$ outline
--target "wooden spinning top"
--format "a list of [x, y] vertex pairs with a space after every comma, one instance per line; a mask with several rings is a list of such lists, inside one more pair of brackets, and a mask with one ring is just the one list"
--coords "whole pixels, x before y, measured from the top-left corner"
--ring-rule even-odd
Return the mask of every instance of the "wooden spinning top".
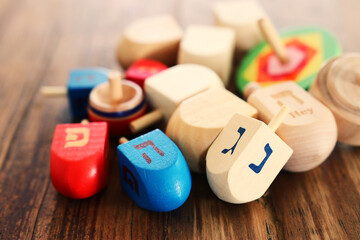
[[346, 54], [336, 58], [331, 59], [321, 70], [317, 76], [316, 80], [310, 89], [310, 93], [313, 95], [326, 105], [334, 114], [338, 128], [338, 141], [346, 143], [351, 145], [360, 146], [360, 54], [353, 54]]

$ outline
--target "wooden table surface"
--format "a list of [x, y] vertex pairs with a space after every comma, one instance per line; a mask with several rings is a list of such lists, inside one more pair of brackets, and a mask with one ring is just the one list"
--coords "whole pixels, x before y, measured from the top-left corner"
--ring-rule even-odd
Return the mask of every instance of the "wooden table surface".
[[[57, 238], [88, 239], [145, 239], [221, 239], [360, 239], [360, 149], [339, 144], [326, 162], [312, 171], [301, 173], [281, 172], [271, 186], [267, 194], [259, 200], [241, 205], [228, 204], [216, 198], [208, 186], [205, 175], [193, 174], [193, 186], [188, 201], [177, 210], [167, 213], [150, 212], [137, 207], [121, 188], [116, 156], [116, 140], [112, 138], [110, 151], [111, 163], [110, 179], [106, 190], [86, 200], [72, 200], [57, 193], [50, 181], [50, 148], [55, 125], [72, 121], [66, 98], [47, 99], [38, 94], [41, 85], [65, 85], [70, 69], [93, 66], [102, 66], [110, 68], [119, 68], [115, 58], [115, 49], [124, 27], [137, 18], [160, 13], [172, 13], [184, 28], [190, 23], [213, 24], [213, 19], [210, 8], [211, 1], [201, 0], [110, 0], [106, 1], [88, 0], [1, 0], [0, 5], [0, 108], [2, 113], [0, 117], [0, 239], [53, 239]], [[300, 25], [317, 25], [327, 28], [337, 36], [343, 47], [344, 52], [360, 51], [359, 15], [360, 0], [274, 0], [270, 1], [262, 0], [264, 7], [278, 28]]]

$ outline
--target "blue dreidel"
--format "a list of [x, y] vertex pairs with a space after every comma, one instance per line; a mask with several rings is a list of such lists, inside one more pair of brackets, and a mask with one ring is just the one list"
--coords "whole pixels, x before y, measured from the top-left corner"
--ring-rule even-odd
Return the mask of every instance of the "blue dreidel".
[[62, 96], [67, 95], [69, 100], [71, 112], [74, 118], [87, 118], [87, 111], [88, 101], [89, 95], [92, 89], [99, 84], [108, 81], [108, 76], [109, 70], [105, 68], [90, 68], [88, 69], [80, 69], [72, 70], [70, 73], [68, 82], [67, 87], [55, 86], [50, 86], [42, 87], [41, 91], [44, 95], [53, 96]]
[[122, 187], [135, 202], [139, 206], [145, 209], [161, 212], [165, 212], [173, 210], [181, 206], [189, 196], [191, 188], [191, 175], [187, 164], [182, 154], [176, 145], [160, 130], [157, 129], [118, 146], [118, 159], [119, 163]]

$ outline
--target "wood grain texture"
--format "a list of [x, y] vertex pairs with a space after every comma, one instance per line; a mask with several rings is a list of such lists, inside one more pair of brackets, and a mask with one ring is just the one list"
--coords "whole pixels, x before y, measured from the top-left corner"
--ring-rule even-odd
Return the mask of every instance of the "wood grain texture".
[[[116, 59], [116, 47], [122, 31], [129, 23], [141, 17], [165, 13], [173, 14], [183, 27], [193, 24], [206, 24], [213, 23], [210, 6], [213, 1], [173, 0], [136, 1], [130, 0], [110, 0], [105, 3], [94, 0], [62, 1], [28, 0], [2, 0], [0, 4], [0, 107], [2, 111], [0, 125], [0, 239], [131, 239], [313, 239], [360, 239], [360, 148], [352, 147], [338, 143], [334, 151], [325, 163], [309, 172], [297, 173], [281, 172], [263, 197], [256, 201], [239, 206], [220, 201], [211, 191], [204, 175], [193, 174], [193, 187], [188, 199], [182, 207], [170, 213], [156, 213], [143, 210], [137, 207], [121, 188], [116, 153], [117, 139], [110, 139], [110, 176], [108, 186], [100, 193], [88, 199], [80, 200], [69, 199], [57, 193], [50, 181], [50, 150], [53, 132], [57, 124], [72, 121], [66, 99], [45, 99], [37, 93], [41, 85], [66, 85], [70, 69], [84, 67], [101, 66], [113, 69], [119, 68]], [[360, 2], [355, 0], [324, 0], [320, 1], [302, 0], [291, 1], [279, 0], [270, 1], [260, 0], [278, 29], [299, 25], [320, 25], [332, 31], [342, 43], [344, 52], [360, 51], [360, 34], [358, 29]], [[229, 88], [234, 91], [233, 77]]]

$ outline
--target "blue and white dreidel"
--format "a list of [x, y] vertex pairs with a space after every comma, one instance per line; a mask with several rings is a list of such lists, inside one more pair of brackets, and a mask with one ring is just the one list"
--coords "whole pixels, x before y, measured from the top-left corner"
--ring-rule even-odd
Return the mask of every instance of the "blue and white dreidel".
[[87, 69], [76, 69], [71, 71], [69, 77], [67, 87], [61, 86], [43, 86], [41, 89], [41, 93], [48, 96], [62, 96], [66, 95], [68, 96], [71, 112], [73, 117], [80, 119], [87, 118], [87, 113], [88, 101], [91, 90], [96, 86], [101, 83], [108, 81], [108, 74], [110, 70], [103, 68], [91, 68]]
[[266, 191], [292, 154], [293, 150], [274, 133], [289, 112], [289, 108], [283, 106], [275, 117], [271, 121], [268, 125], [256, 119], [238, 114], [235, 114], [218, 136], [208, 150], [206, 158], [206, 171], [209, 184], [214, 193], [221, 199], [227, 202], [234, 203], [246, 203], [260, 198]]
[[181, 206], [187, 199], [190, 193], [192, 181], [188, 166], [182, 154], [176, 145], [160, 130], [156, 129], [148, 133], [129, 141], [121, 139], [117, 151], [120, 170], [121, 180], [122, 187], [135, 202], [139, 206], [145, 209], [161, 212], [165, 212], [173, 210]]

